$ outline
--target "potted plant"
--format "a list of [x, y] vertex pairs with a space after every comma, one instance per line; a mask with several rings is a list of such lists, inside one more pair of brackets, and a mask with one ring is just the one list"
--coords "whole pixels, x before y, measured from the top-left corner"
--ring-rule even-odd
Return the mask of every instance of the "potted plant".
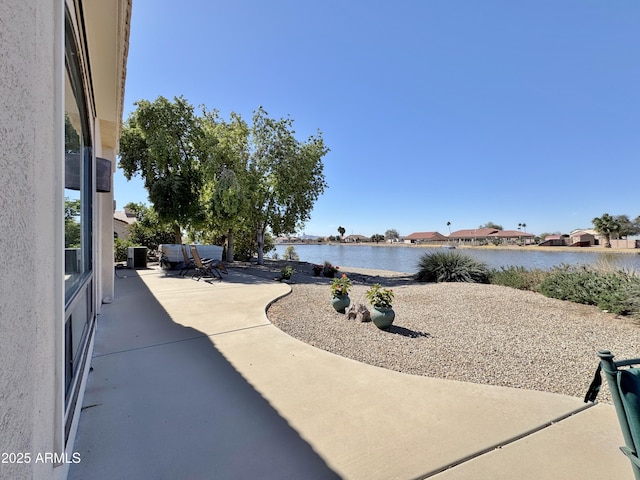
[[326, 261], [325, 260], [322, 272], [324, 277], [333, 278], [334, 278], [339, 268], [338, 266], [333, 266], [330, 262]]
[[346, 308], [350, 305], [350, 298], [348, 294], [353, 284], [346, 274], [342, 274], [340, 278], [334, 278], [330, 287], [332, 296], [331, 302], [334, 309], [340, 313], [344, 313]]
[[324, 265], [312, 264], [312, 269], [314, 276], [320, 276], [320, 275], [323, 271], [324, 267], [322, 266]]
[[366, 293], [365, 295], [367, 299], [371, 304], [372, 308], [371, 319], [378, 328], [383, 329], [389, 329], [395, 318], [395, 313], [392, 308], [392, 304], [394, 296], [393, 290], [384, 288], [379, 284], [374, 284]]

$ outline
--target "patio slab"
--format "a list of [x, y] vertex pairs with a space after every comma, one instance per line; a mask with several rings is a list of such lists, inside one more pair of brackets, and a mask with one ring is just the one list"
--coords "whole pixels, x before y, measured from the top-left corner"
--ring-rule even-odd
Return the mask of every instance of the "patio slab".
[[612, 406], [604, 405], [588, 406], [575, 397], [408, 375], [368, 365], [322, 351], [288, 336], [268, 322], [264, 306], [289, 291], [289, 286], [233, 271], [221, 282], [206, 283], [171, 276], [149, 269], [116, 280], [117, 297], [99, 318], [95, 350], [76, 443], [83, 461], [71, 468], [69, 478], [203, 478], [226, 479], [336, 478], [376, 480], [425, 478], [460, 479], [524, 479], [633, 478], [625, 457], [616, 449], [622, 443]]

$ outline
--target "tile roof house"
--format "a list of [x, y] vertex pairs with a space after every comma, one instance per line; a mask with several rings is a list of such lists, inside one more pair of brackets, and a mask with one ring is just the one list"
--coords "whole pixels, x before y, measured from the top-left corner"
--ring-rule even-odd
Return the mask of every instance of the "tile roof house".
[[521, 241], [527, 244], [533, 243], [535, 237], [533, 234], [524, 232], [517, 230], [502, 230], [491, 228], [479, 228], [477, 229], [472, 229], [460, 230], [453, 232], [449, 235], [449, 240], [456, 240], [460, 243], [491, 243], [512, 244]]
[[445, 242], [449, 239], [438, 232], [416, 232], [404, 237], [404, 243], [440, 243]]
[[117, 238], [125, 240], [129, 238], [129, 229], [132, 224], [137, 222], [137, 217], [134, 212], [133, 212], [128, 209], [126, 207], [124, 211], [114, 211], [114, 222], [113, 226], [114, 232], [114, 238]]

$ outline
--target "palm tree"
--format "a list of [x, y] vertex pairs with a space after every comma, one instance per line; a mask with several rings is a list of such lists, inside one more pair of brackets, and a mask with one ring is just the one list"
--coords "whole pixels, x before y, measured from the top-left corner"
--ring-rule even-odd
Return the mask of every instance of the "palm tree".
[[446, 224], [449, 230], [449, 234], [450, 236], [451, 232], [450, 228], [451, 222], [449, 221], [448, 220], [447, 224]]
[[340, 235], [341, 238], [341, 240], [344, 235], [346, 231], [345, 227], [339, 226], [338, 229], [337, 229]]
[[601, 217], [597, 217], [592, 220], [592, 222], [596, 231], [604, 236], [605, 242], [604, 248], [611, 248], [611, 234], [616, 232], [620, 230], [620, 226], [618, 222], [610, 215], [608, 213], [604, 213]]

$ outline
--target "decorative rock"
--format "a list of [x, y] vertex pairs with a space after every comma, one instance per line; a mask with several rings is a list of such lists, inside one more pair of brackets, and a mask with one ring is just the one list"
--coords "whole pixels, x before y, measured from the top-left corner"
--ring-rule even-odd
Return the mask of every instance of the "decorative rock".
[[347, 319], [352, 319], [357, 320], [361, 322], [367, 322], [371, 321], [370, 313], [366, 306], [362, 304], [357, 304], [353, 303], [355, 304], [351, 304], [346, 312], [347, 316]]

